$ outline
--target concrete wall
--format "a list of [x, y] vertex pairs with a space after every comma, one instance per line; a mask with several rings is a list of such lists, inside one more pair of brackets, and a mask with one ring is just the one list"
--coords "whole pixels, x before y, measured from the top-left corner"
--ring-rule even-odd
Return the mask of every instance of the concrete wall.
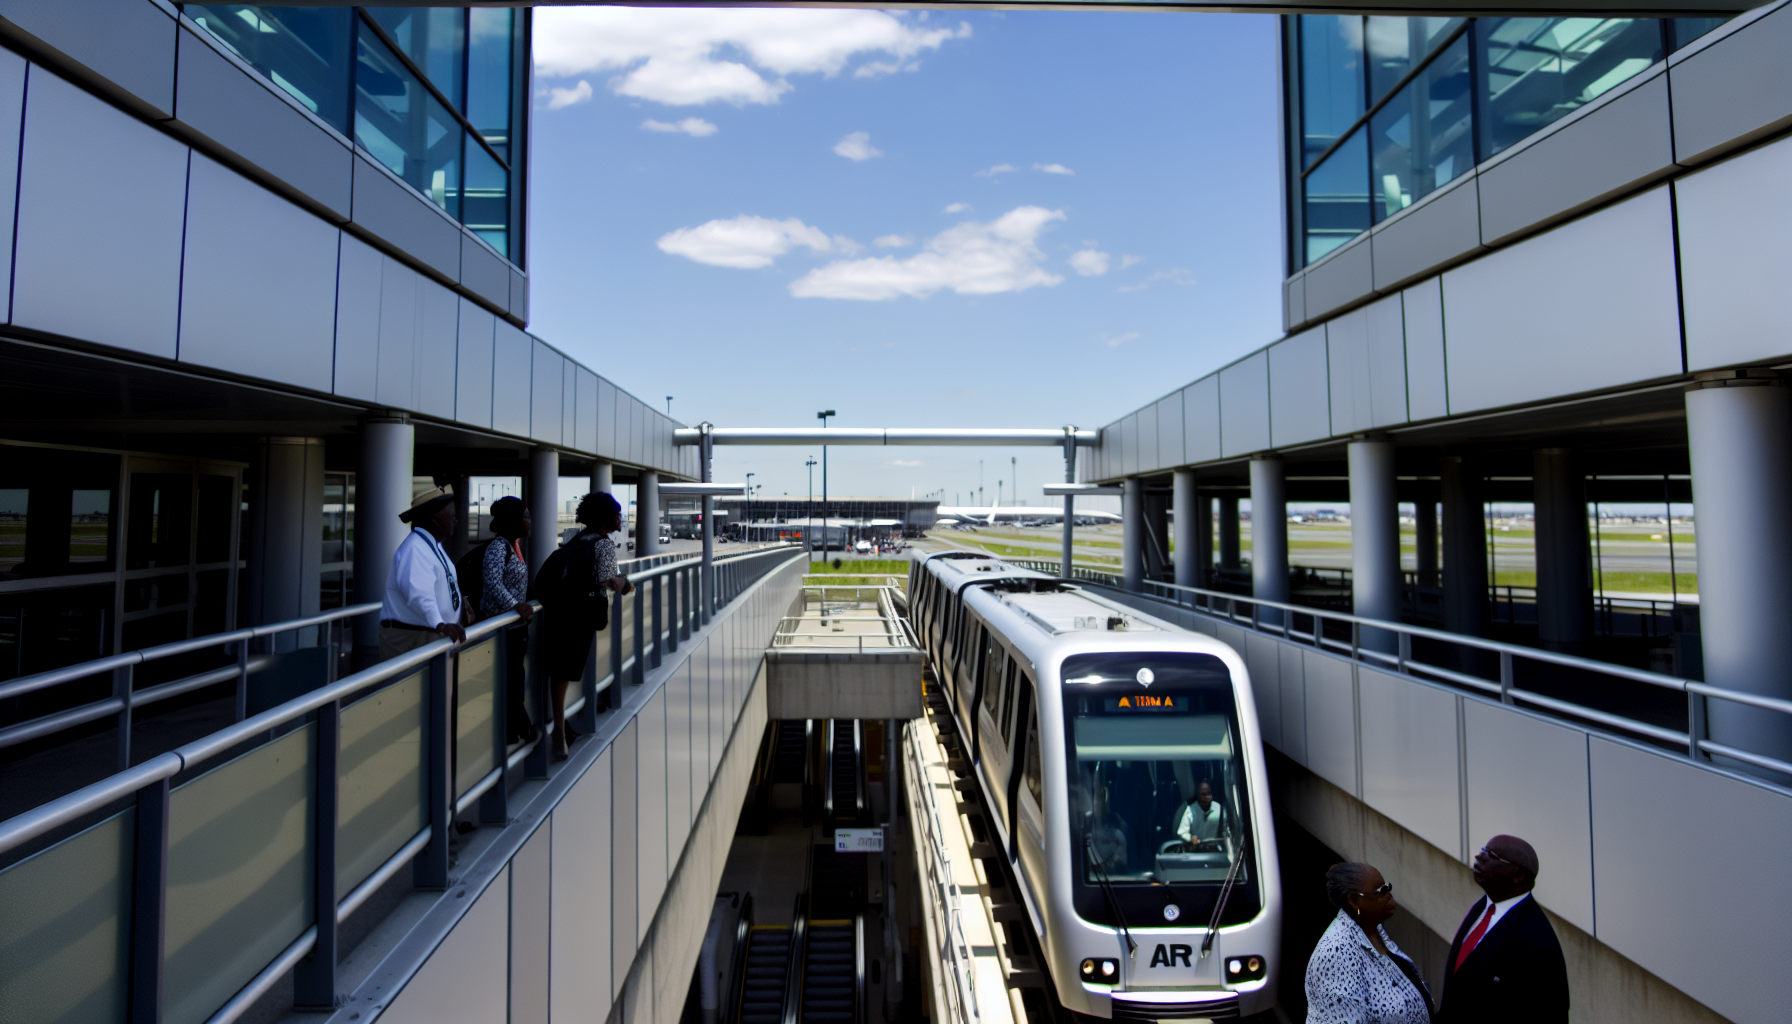
[[1285, 338], [1182, 389], [1185, 433], [1181, 454], [1137, 429], [1157, 401], [1106, 428], [1080, 479], [1106, 481], [1347, 437], [1355, 433], [1652, 385], [1701, 370], [1792, 360], [1792, 306], [1782, 298], [1792, 265], [1792, 195], [1783, 186], [1792, 164], [1792, 79], [1781, 56], [1792, 46], [1792, 6], [1783, 0], [1744, 14], [1416, 203], [1284, 282]]
[[566, 766], [522, 805], [500, 837], [469, 863], [456, 866], [448, 891], [339, 1008], [336, 1020], [483, 1021], [533, 1024], [618, 1021], [627, 1024], [674, 1024], [679, 1018], [767, 720], [764, 651], [800, 584], [800, 558], [770, 573], [650, 673], [644, 685], [622, 687], [621, 706], [601, 717], [592, 741], [582, 743]]
[[[1265, 742], [1285, 756], [1298, 783], [1281, 807], [1335, 852], [1377, 864], [1405, 894], [1400, 904], [1447, 944], [1476, 895], [1467, 865], [1486, 838], [1503, 832], [1523, 836], [1537, 848], [1541, 865], [1535, 896], [1550, 913], [1568, 951], [1576, 1021], [1780, 1021], [1792, 996], [1792, 977], [1778, 966], [1778, 951], [1792, 941], [1792, 891], [1780, 883], [1779, 851], [1792, 841], [1792, 793], [1680, 756], [1404, 675], [1354, 663], [1347, 658], [1134, 595], [1111, 596], [1230, 644], [1245, 656]], [[1664, 880], [1662, 863], [1680, 840], [1662, 833], [1663, 808], [1695, 809], [1696, 836], [1686, 841], [1699, 883], [1683, 887]]]

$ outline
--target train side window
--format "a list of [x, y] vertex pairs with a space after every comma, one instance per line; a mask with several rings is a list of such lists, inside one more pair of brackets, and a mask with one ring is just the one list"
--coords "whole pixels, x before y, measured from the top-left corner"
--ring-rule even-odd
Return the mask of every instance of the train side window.
[[1017, 661], [1011, 658], [1007, 664], [1002, 706], [999, 720], [1003, 745], [1008, 745], [1012, 735], [1012, 720], [1014, 712], [1017, 670]]
[[[1039, 746], [1039, 735], [1036, 714], [1030, 714], [1028, 718], [1025, 745], [1024, 783], [1038, 805], [1044, 808], [1042, 768]], [[1029, 707], [1033, 706], [1033, 701], [1026, 701]], [[1028, 679], [1027, 683], [1030, 689], [1032, 680]]]
[[1001, 695], [1001, 673], [1005, 650], [992, 634], [985, 633], [986, 654], [986, 664], [982, 683], [983, 695], [982, 706], [992, 719], [996, 719]]

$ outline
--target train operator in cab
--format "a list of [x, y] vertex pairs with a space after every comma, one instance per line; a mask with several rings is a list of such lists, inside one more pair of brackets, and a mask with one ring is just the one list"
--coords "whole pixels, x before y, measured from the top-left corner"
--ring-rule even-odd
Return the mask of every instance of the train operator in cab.
[[1224, 817], [1223, 806], [1214, 799], [1211, 784], [1206, 780], [1202, 780], [1197, 787], [1195, 794], [1180, 811], [1173, 829], [1174, 833], [1187, 843], [1194, 844], [1218, 839], [1221, 834]]

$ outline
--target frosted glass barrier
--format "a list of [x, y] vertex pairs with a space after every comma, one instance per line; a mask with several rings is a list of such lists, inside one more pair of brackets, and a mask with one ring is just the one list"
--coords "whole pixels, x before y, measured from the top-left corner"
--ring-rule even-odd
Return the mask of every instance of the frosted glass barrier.
[[1372, 117], [1370, 135], [1373, 163], [1371, 208], [1378, 223], [1471, 169], [1474, 163], [1471, 118], [1471, 81], [1468, 40], [1460, 39], [1433, 61], [1404, 89]]
[[1663, 58], [1663, 28], [1658, 19], [1582, 18], [1498, 18], [1477, 20], [1474, 30], [1481, 95], [1481, 159], [1488, 159], [1545, 126], [1592, 101]]
[[458, 656], [456, 700], [455, 794], [459, 796], [472, 788], [495, 767], [494, 744], [495, 715], [494, 704], [498, 678], [497, 639], [493, 637], [465, 649]]
[[125, 1020], [126, 1014], [134, 810], [127, 810], [0, 872], [0, 1019], [9, 1024], [43, 1024]]
[[183, 784], [171, 794], [167, 877], [163, 1021], [167, 1024], [201, 1024], [312, 924], [313, 793], [315, 725], [309, 724]]
[[427, 821], [423, 768], [425, 711], [423, 674], [419, 671], [345, 708], [341, 713], [338, 792], [337, 897], [338, 902], [375, 871], [423, 828]]
[[184, 12], [226, 47], [338, 131], [348, 133], [350, 74], [355, 13], [348, 8], [301, 8], [235, 4], [188, 4]]

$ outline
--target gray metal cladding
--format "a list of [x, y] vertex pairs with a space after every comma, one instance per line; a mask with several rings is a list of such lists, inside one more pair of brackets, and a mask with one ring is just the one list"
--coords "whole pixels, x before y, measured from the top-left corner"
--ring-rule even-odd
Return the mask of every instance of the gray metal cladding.
[[530, 426], [528, 436], [545, 443], [557, 445], [563, 443], [563, 419], [562, 414], [564, 357], [540, 340], [532, 338], [533, 352]]
[[1402, 292], [1404, 339], [1409, 418], [1414, 421], [1439, 418], [1448, 414], [1445, 344], [1441, 278], [1418, 283]]
[[[1597, 937], [1613, 949], [1732, 1021], [1780, 1022], [1792, 1000], [1792, 974], [1784, 966], [1785, 923], [1792, 919], [1792, 886], [1748, 884], [1749, 880], [1779, 878], [1784, 872], [1784, 851], [1792, 846], [1792, 801], [1783, 794], [1686, 763], [1679, 759], [1594, 736], [1589, 741]], [[1706, 885], [1662, 886], [1659, 859], [1646, 852], [1659, 844], [1663, 808], [1696, 809], [1702, 834], [1724, 839], [1701, 844], [1698, 870]]]
[[329, 209], [339, 221], [347, 220], [351, 209], [353, 152], [328, 131], [318, 126], [266, 87], [258, 76], [239, 68], [196, 33], [182, 28], [179, 34], [178, 98], [175, 110], [175, 123], [235, 153], [264, 172]]
[[1481, 218], [1477, 176], [1472, 172], [1378, 227], [1374, 236], [1372, 257], [1374, 286], [1379, 290], [1392, 287], [1481, 249]]
[[[19, 145], [23, 121], [27, 65], [23, 58], [0, 48], [0, 223], [10, 225], [15, 222], [19, 167]], [[0, 311], [9, 311], [11, 304], [13, 253], [12, 246], [0, 246]], [[0, 312], [0, 317], [8, 316], [8, 312]]]
[[1372, 294], [1375, 286], [1372, 253], [1373, 238], [1369, 233], [1365, 233], [1308, 269], [1305, 275], [1305, 304], [1308, 317], [1316, 319]]
[[1362, 798], [1394, 821], [1440, 849], [1461, 855], [1461, 809], [1456, 694], [1443, 689], [1414, 683], [1405, 678], [1367, 667], [1358, 667], [1361, 721]]
[[12, 320], [20, 326], [171, 359], [176, 355], [182, 230], [185, 212], [188, 147], [38, 67], [31, 67], [20, 170]]
[[499, 309], [508, 309], [510, 280], [510, 269], [505, 262], [469, 233], [463, 232], [460, 236], [460, 264], [459, 283]]
[[1119, 432], [1119, 443], [1116, 453], [1118, 457], [1121, 474], [1129, 477], [1139, 473], [1138, 413], [1134, 412], [1121, 421]]
[[1405, 423], [1409, 419], [1403, 308], [1402, 295], [1396, 294], [1365, 307], [1369, 396], [1372, 426], [1379, 428]]
[[1197, 463], [1219, 459], [1222, 455], [1219, 375], [1214, 374], [1197, 381], [1185, 388], [1182, 394], [1184, 435], [1183, 450], [1186, 463]]
[[1144, 407], [1136, 415], [1133, 439], [1137, 449], [1137, 469], [1142, 472], [1153, 471], [1162, 466], [1157, 449], [1158, 432], [1157, 427], [1157, 410], [1154, 405]]
[[1167, 468], [1184, 465], [1187, 460], [1184, 447], [1185, 426], [1184, 419], [1183, 393], [1179, 391], [1159, 401], [1156, 406], [1156, 415], [1158, 435], [1157, 448], [1159, 466]]
[[492, 429], [522, 438], [530, 435], [533, 340], [511, 324], [499, 319], [495, 324], [492, 378]]
[[414, 411], [446, 419], [454, 418], [457, 383], [457, 339], [460, 296], [432, 280], [419, 277], [419, 315], [417, 324], [414, 379], [416, 396]]
[[528, 322], [528, 279], [513, 268], [510, 272], [510, 279], [508, 293], [508, 307], [511, 316], [519, 321]]
[[648, 411], [642, 403], [631, 398], [631, 452], [633, 461], [644, 465], [648, 464], [652, 441], [648, 432], [649, 424]]
[[1331, 433], [1326, 331], [1321, 327], [1292, 336], [1268, 349], [1271, 432], [1271, 444], [1280, 447], [1323, 438]]
[[1792, 122], [1792, 63], [1785, 58], [1792, 49], [1792, 11], [1782, 8], [1686, 57], [1670, 68], [1676, 158], [1682, 163], [1699, 162], [1736, 145], [1779, 130]]
[[1581, 116], [1577, 122], [1542, 137], [1479, 173], [1482, 241], [1493, 245], [1673, 169], [1673, 127], [1670, 121], [1667, 77], [1658, 74]]
[[1454, 414], [1591, 391], [1682, 372], [1673, 231], [1667, 188], [1660, 187], [1444, 274], [1443, 281], [1448, 346], [1449, 409]]
[[[1323, 333], [1326, 342], [1330, 381], [1330, 433], [1336, 435], [1368, 430], [1374, 426], [1371, 405], [1372, 384], [1369, 367], [1366, 311], [1360, 308], [1334, 318], [1314, 331]], [[1274, 382], [1274, 366], [1272, 362], [1272, 387]]]
[[1258, 352], [1222, 370], [1219, 375], [1220, 409], [1222, 425], [1221, 438], [1224, 456], [1248, 454], [1270, 448], [1269, 381], [1268, 356], [1266, 352]]
[[563, 361], [561, 379], [561, 420], [560, 431], [561, 443], [570, 448], [577, 448], [577, 425], [576, 421], [577, 407], [577, 364], [562, 356]]
[[1305, 305], [1304, 275], [1285, 280], [1283, 288], [1284, 321], [1283, 325], [1284, 331], [1302, 323], [1307, 319]]
[[613, 459], [619, 456], [619, 437], [622, 433], [619, 417], [619, 401], [616, 386], [605, 378], [599, 377], [597, 387], [597, 415], [599, 424], [595, 452], [602, 456]]
[[595, 454], [599, 452], [598, 411], [598, 376], [583, 367], [576, 367], [576, 408], [572, 446], [581, 451]]
[[442, 213], [364, 158], [357, 156], [354, 162], [352, 223], [421, 261], [447, 278], [457, 278], [460, 268], [460, 229]]
[[1785, 243], [1792, 234], [1792, 140], [1782, 140], [1732, 158], [1675, 182], [1680, 250], [1680, 275], [1685, 321], [1687, 368], [1692, 371], [1780, 358], [1792, 350], [1792, 305], [1788, 304], [1787, 282], [1792, 280], [1792, 252]]
[[343, 397], [372, 402], [377, 400], [378, 365], [383, 255], [365, 243], [347, 234], [340, 234], [337, 281], [334, 393]]
[[378, 364], [375, 392], [377, 402], [398, 409], [415, 410], [418, 397], [416, 389], [417, 339], [421, 311], [420, 288], [422, 280], [418, 272], [388, 257], [382, 256], [379, 317]]
[[1318, 775], [1354, 796], [1361, 796], [1358, 781], [1358, 741], [1352, 664], [1344, 659], [1310, 650], [1303, 652], [1303, 665], [1306, 766]]
[[462, 296], [458, 303], [459, 316], [455, 387], [455, 420], [488, 429], [492, 426], [492, 400], [495, 315]]
[[47, 2], [43, 0], [10, 0], [0, 4], [0, 17], [81, 66], [110, 86], [158, 117], [167, 117], [174, 111], [176, 39], [176, 24], [170, 13], [147, 0], [82, 0], [78, 2]]
[[[1516, 710], [1478, 700], [1463, 701], [1469, 850], [1475, 850], [1494, 834], [1522, 835], [1547, 856], [1537, 880], [1536, 897], [1550, 909], [1589, 933], [1595, 933], [1591, 814], [1588, 785], [1587, 733]], [[1511, 751], [1524, 751], [1524, 757], [1510, 757]]]
[[335, 307], [339, 230], [203, 156], [193, 154], [181, 288], [179, 361], [328, 393], [334, 377]]

